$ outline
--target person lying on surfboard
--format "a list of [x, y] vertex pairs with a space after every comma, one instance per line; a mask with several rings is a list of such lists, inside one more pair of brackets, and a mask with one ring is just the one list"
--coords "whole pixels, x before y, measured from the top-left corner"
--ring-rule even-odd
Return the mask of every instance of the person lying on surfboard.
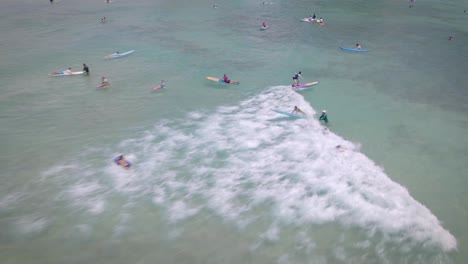
[[62, 71], [55, 71], [50, 74], [72, 74], [72, 71], [70, 67], [66, 70]]
[[114, 162], [118, 165], [124, 167], [125, 169], [129, 169], [131, 167], [131, 163], [127, 161], [123, 155], [120, 155], [114, 159]]
[[306, 115], [305, 112], [304, 112], [296, 106], [295, 106], [292, 112], [290, 113], [295, 114], [301, 113], [300, 114]]
[[238, 83], [237, 81], [229, 80], [228, 76], [225, 74], [224, 74], [223, 78], [223, 82], [233, 84], [238, 84]]

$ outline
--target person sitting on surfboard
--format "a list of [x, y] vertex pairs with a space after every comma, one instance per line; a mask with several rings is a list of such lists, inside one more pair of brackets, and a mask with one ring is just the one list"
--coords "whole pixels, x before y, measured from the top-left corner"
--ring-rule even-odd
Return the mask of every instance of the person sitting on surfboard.
[[294, 74], [293, 78], [293, 82], [292, 86], [295, 87], [293, 86], [298, 86], [299, 84], [299, 78], [303, 78], [301, 74], [301, 71], [298, 71], [300, 72]]
[[123, 155], [119, 155], [118, 157], [114, 158], [114, 162], [118, 165], [124, 167], [125, 169], [129, 169], [131, 167], [131, 163], [127, 161]]
[[299, 113], [305, 115], [306, 115], [305, 112], [304, 112], [296, 106], [295, 106], [292, 112], [290, 113], [294, 114]]
[[326, 123], [328, 123], [328, 118], [326, 112], [326, 110], [323, 110], [321, 116], [320, 115], [319, 120], [322, 120]]
[[162, 81], [161, 79], [161, 82], [159, 88], [161, 89], [165, 88], [166, 84], [163, 79]]
[[358, 42], [356, 45], [356, 49], [361, 49], [361, 46]]
[[266, 28], [268, 26], [265, 21], [263, 21], [262, 26], [264, 28]]
[[101, 76], [101, 84], [100, 88], [107, 88], [109, 86], [109, 82], [107, 78], [103, 76], [102, 78]]

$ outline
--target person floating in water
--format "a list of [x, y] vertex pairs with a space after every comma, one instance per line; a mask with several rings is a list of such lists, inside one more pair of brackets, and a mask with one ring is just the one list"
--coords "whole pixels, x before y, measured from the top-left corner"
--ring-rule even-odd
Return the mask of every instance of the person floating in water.
[[89, 75], [89, 67], [85, 64], [83, 62], [83, 70], [84, 74]]
[[123, 155], [119, 155], [118, 157], [114, 158], [114, 162], [118, 165], [124, 167], [125, 169], [129, 169], [131, 167], [131, 163], [127, 161]]
[[300, 109], [296, 106], [294, 106], [294, 108], [292, 112], [290, 113], [295, 114], [301, 114], [306, 115], [305, 112]]
[[101, 20], [101, 23], [105, 23], [107, 21], [106, 18], [107, 17], [103, 17]]
[[324, 121], [326, 123], [328, 123], [328, 118], [326, 112], [326, 110], [323, 110], [321, 116], [320, 115], [319, 120]]
[[292, 86], [295, 87], [293, 86], [298, 86], [299, 84], [299, 78], [303, 78], [301, 74], [301, 71], [298, 71], [300, 72], [294, 74], [293, 78], [293, 82]]

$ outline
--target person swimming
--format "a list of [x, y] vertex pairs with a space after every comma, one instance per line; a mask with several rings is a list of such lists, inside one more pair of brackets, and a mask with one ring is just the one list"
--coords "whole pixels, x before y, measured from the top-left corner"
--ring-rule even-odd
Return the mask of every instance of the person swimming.
[[326, 110], [323, 110], [321, 116], [319, 118], [320, 121], [325, 121], [323, 122], [328, 123], [328, 118], [326, 112]]

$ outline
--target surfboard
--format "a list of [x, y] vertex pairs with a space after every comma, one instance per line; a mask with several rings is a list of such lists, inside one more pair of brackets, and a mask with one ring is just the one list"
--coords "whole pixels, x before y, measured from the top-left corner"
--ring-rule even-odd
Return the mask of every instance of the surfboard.
[[266, 30], [268, 28], [268, 24], [267, 26], [261, 26], [260, 30]]
[[368, 50], [354, 48], [346, 47], [341, 47], [339, 48], [346, 51], [359, 52], [368, 52]]
[[52, 73], [48, 75], [53, 76], [68, 76], [79, 75], [83, 75], [84, 73], [83, 71], [79, 71], [68, 73], [64, 73], [64, 71], [63, 71], [59, 73]]
[[125, 56], [130, 54], [134, 52], [136, 50], [131, 50], [123, 53], [115, 54], [116, 53], [107, 55], [103, 58], [109, 59], [113, 58], [117, 58]]
[[307, 116], [294, 114], [291, 113], [279, 110], [272, 110], [275, 112], [279, 114], [281, 114], [292, 118], [299, 119], [305, 119], [306, 117]]
[[[207, 78], [206, 76], [206, 79], [212, 81], [220, 83], [226, 83], [223, 81], [224, 80], [219, 78], [213, 77], [208, 76]], [[228, 83], [225, 84], [239, 84], [239, 82], [234, 80], [230, 80], [232, 82]]]
[[315, 22], [315, 19], [307, 18], [302, 18], [304, 19], [299, 19], [304, 22], [310, 22], [308, 23]]
[[95, 87], [98, 88], [108, 88], [109, 86], [109, 84], [104, 85], [102, 84]]
[[153, 89], [151, 90], [160, 90], [164, 88], [160, 86], [155, 86], [151, 88]]
[[290, 86], [294, 89], [303, 89], [307, 87], [315, 85], [319, 83], [318, 81], [314, 81], [314, 82], [307, 83], [296, 85], [298, 86]]

